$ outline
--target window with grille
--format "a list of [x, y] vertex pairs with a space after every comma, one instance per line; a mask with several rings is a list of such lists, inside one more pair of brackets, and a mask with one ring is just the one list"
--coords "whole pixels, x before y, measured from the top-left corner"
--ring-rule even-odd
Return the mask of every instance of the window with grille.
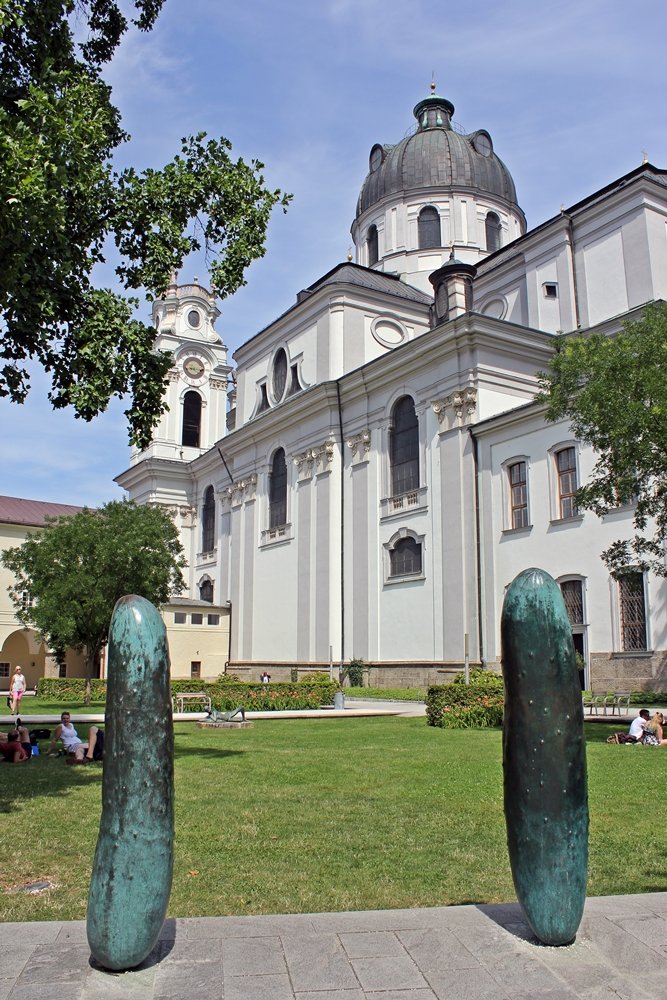
[[422, 549], [420, 544], [410, 537], [406, 537], [399, 540], [390, 552], [390, 577], [404, 576], [414, 574], [420, 574], [422, 570]]
[[191, 678], [200, 678], [201, 674], [201, 661], [191, 661]]
[[643, 574], [638, 571], [621, 575], [618, 579], [621, 650], [626, 651], [642, 651], [647, 649], [646, 612]]
[[59, 664], [58, 671], [59, 669], [59, 675], [58, 673], [59, 678], [66, 678], [67, 676], [67, 668], [66, 664], [62, 663], [64, 664]]
[[29, 591], [23, 590], [21, 596], [21, 605], [24, 612], [32, 608], [33, 602], [32, 597]]
[[438, 210], [432, 206], [427, 206], [420, 211], [418, 219], [418, 243], [419, 249], [437, 248], [441, 246], [441, 233], [440, 216]]
[[560, 518], [564, 519], [576, 516], [578, 512], [575, 497], [578, 488], [577, 479], [575, 447], [568, 447], [556, 453], [555, 459], [557, 467], [559, 507]]
[[419, 426], [412, 397], [404, 396], [394, 405], [390, 436], [391, 496], [398, 496], [419, 488]]
[[524, 528], [528, 526], [528, 503], [527, 482], [526, 461], [520, 461], [509, 466], [508, 472], [510, 487], [510, 505], [511, 517], [510, 522], [512, 528]]
[[212, 580], [203, 580], [199, 588], [200, 592], [200, 600], [205, 601], [209, 603], [213, 603], [214, 589]]
[[371, 225], [367, 232], [367, 244], [368, 266], [371, 267], [379, 261], [379, 239], [377, 227], [375, 225]]
[[200, 447], [201, 409], [201, 398], [197, 392], [190, 391], [185, 394], [183, 406], [183, 414], [182, 445], [189, 447]]
[[579, 626], [583, 625], [583, 586], [581, 580], [562, 581], [560, 586], [565, 605], [571, 626]]
[[204, 493], [204, 500], [202, 510], [202, 552], [211, 552], [215, 546], [215, 499], [213, 486], [208, 486]]
[[286, 523], [287, 519], [287, 469], [284, 449], [280, 448], [274, 453], [269, 480], [269, 528], [277, 527]]
[[6, 662], [0, 662], [0, 677], [10, 677], [10, 663]]
[[489, 212], [486, 217], [485, 222], [485, 226], [486, 244], [487, 252], [492, 253], [499, 249], [501, 244], [501, 224], [499, 216], [493, 212]]

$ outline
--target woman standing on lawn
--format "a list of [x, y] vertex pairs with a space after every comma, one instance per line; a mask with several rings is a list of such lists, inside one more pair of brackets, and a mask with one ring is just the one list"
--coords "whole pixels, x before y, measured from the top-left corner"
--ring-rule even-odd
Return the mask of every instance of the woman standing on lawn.
[[27, 686], [25, 678], [22, 672], [21, 666], [17, 665], [10, 683], [10, 692], [12, 700], [11, 713], [15, 715], [18, 711], [20, 707], [20, 703]]
[[667, 739], [663, 738], [663, 728], [664, 718], [663, 713], [658, 711], [651, 718], [644, 730], [644, 735], [643, 742], [646, 745], [659, 746], [667, 746]]

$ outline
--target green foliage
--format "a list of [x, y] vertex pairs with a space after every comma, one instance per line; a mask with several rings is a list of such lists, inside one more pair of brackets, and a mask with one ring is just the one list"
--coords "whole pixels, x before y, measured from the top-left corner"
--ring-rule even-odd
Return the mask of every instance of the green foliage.
[[327, 686], [332, 683], [328, 671], [317, 671], [305, 674], [300, 677], [298, 683], [310, 686], [315, 686], [322, 685]]
[[457, 676], [450, 684], [433, 686], [428, 688], [426, 699], [426, 712], [428, 725], [451, 729], [496, 727], [502, 724], [504, 700], [504, 690], [501, 676], [490, 671], [475, 669], [470, 671], [470, 684], [466, 686], [462, 674]]
[[[0, 559], [15, 577], [9, 591], [18, 619], [37, 630], [54, 650], [73, 649], [86, 651], [88, 678], [96, 673], [100, 650], [105, 643], [113, 609], [117, 600], [124, 595], [137, 594], [159, 606], [185, 587], [181, 571], [185, 564], [177, 530], [170, 517], [159, 508], [114, 501], [94, 510], [86, 508], [76, 515], [48, 520], [44, 529], [29, 536], [22, 545], [5, 551]], [[33, 598], [31, 607], [23, 607], [22, 591], [28, 591]]]
[[[209, 261], [212, 285], [219, 296], [229, 295], [244, 283], [244, 270], [263, 253], [268, 219], [276, 203], [285, 208], [290, 198], [265, 186], [261, 162], [231, 159], [229, 141], [199, 135], [182, 139], [182, 152], [161, 170], [112, 170], [112, 155], [128, 139], [101, 73], [130, 25], [113, 0], [5, 0], [0, 5], [0, 199], [4, 210], [0, 235], [0, 318], [3, 334], [0, 356], [0, 394], [22, 403], [30, 389], [25, 363], [33, 358], [51, 375], [53, 407], [73, 406], [76, 415], [88, 420], [104, 410], [112, 397], [130, 396], [128, 414], [131, 441], [145, 447], [164, 407], [163, 398], [171, 357], [151, 353], [156, 330], [132, 317], [139, 299], [125, 295], [142, 289], [148, 301], [164, 293], [172, 272], [179, 269], [188, 253], [204, 248]], [[105, 244], [113, 242], [121, 259], [116, 271], [123, 293], [94, 287], [92, 268], [104, 260]], [[150, 31], [159, 13], [163, 0], [134, 0], [136, 29]], [[88, 39], [78, 46], [74, 32]]]
[[296, 684], [291, 683], [244, 684], [237, 687], [229, 686], [217, 690], [213, 687], [205, 690], [211, 694], [213, 706], [220, 711], [229, 711], [240, 706], [253, 711], [270, 711], [316, 709], [325, 704], [332, 704], [334, 694], [338, 689], [338, 685], [332, 682], [326, 684], [320, 683], [311, 686], [300, 682]]
[[[86, 692], [86, 678], [40, 678], [38, 685], [39, 700], [46, 700], [69, 705], [73, 703], [84, 701]], [[95, 702], [104, 702], [106, 698], [106, 679], [94, 678], [90, 682], [90, 688], [91, 700]]]
[[667, 324], [667, 304], [649, 304], [640, 320], [625, 323], [621, 332], [614, 338], [599, 334], [563, 337], [548, 371], [541, 376], [542, 393], [539, 399], [547, 403], [547, 419], [555, 421], [567, 418], [576, 437], [595, 448], [597, 459], [591, 479], [577, 491], [577, 505], [601, 516], [624, 506], [633, 506], [634, 538], [614, 542], [602, 555], [610, 571], [617, 573], [632, 565], [667, 576], [663, 550], [667, 541]]
[[365, 666], [364, 659], [353, 658], [347, 666], [345, 672], [345, 676], [348, 681], [350, 686], [359, 687], [363, 687]]
[[424, 701], [426, 694], [426, 688], [398, 688], [362, 687], [350, 686], [346, 688], [346, 694], [350, 697], [366, 699], [409, 701]]

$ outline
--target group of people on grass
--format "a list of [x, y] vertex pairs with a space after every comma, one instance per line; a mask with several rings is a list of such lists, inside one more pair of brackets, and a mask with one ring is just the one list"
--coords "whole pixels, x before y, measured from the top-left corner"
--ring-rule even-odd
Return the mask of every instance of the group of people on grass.
[[657, 746], [667, 746], [667, 740], [663, 734], [664, 718], [662, 711], [656, 711], [652, 716], [647, 709], [641, 709], [637, 717], [632, 721], [628, 733], [615, 733], [609, 737], [607, 742], [627, 744]]
[[[87, 743], [81, 740], [71, 720], [71, 713], [65, 710], [61, 715], [61, 720], [54, 732], [49, 745], [47, 753], [53, 754], [57, 743], [60, 742], [66, 755], [66, 764], [82, 765], [102, 760], [104, 751], [104, 732], [95, 725], [89, 726]], [[29, 761], [32, 756], [32, 746], [28, 729], [17, 718], [15, 729], [6, 734], [0, 732], [0, 755], [4, 760], [15, 764]]]

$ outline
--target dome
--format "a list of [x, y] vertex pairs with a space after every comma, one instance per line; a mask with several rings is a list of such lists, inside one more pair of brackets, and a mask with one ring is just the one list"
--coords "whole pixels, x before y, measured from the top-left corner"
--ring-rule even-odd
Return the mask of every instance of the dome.
[[455, 106], [446, 99], [433, 94], [416, 104], [413, 112], [417, 121], [416, 130], [396, 145], [375, 145], [371, 150], [369, 161], [370, 170], [363, 184], [357, 205], [356, 218], [386, 197], [424, 188], [454, 188], [458, 190], [473, 190], [478, 194], [487, 194], [494, 199], [501, 199], [524, 216], [517, 203], [515, 186], [508, 169], [494, 152], [490, 135], [483, 129], [467, 135], [454, 130], [451, 121]]

